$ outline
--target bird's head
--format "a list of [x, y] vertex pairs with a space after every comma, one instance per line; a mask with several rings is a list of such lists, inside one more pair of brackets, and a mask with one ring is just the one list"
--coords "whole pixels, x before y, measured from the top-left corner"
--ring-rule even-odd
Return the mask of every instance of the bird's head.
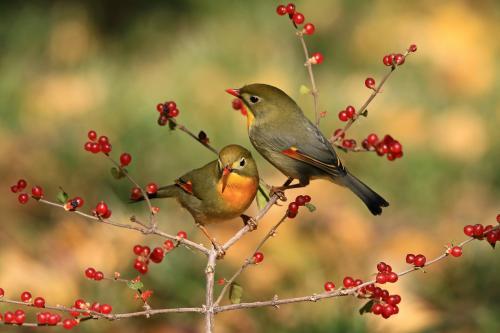
[[225, 91], [236, 97], [241, 99], [248, 108], [251, 113], [251, 115], [257, 119], [261, 119], [267, 117], [280, 115], [280, 117], [285, 116], [287, 113], [296, 112], [299, 108], [293, 99], [280, 89], [270, 85], [264, 84], [256, 83], [247, 85], [239, 89], [228, 89]]
[[222, 191], [224, 191], [231, 173], [234, 173], [244, 177], [248, 177], [256, 179], [258, 182], [258, 172], [256, 164], [250, 152], [241, 146], [237, 145], [227, 145], [219, 152], [218, 163], [218, 168], [222, 183]]

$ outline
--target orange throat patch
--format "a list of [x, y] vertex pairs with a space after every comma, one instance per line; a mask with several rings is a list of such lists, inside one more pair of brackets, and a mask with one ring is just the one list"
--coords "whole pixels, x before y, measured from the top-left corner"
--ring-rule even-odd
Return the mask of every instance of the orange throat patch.
[[254, 198], [258, 187], [258, 181], [253, 178], [239, 175], [235, 173], [232, 173], [228, 175], [226, 186], [223, 193], [222, 190], [222, 180], [219, 180], [217, 187], [217, 191], [229, 209], [236, 211], [243, 211], [250, 205]]

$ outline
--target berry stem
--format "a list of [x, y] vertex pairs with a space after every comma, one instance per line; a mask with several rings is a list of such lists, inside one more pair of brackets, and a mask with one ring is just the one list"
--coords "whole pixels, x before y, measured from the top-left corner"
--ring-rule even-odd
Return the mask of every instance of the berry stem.
[[195, 134], [185, 126], [181, 124], [176, 120], [170, 117], [169, 121], [175, 124], [177, 128], [186, 133], [201, 144], [211, 151], [216, 154], [218, 154], [218, 153], [217, 149], [216, 149], [207, 142], [205, 142], [199, 139], [197, 134]]
[[[376, 96], [380, 93], [381, 89], [385, 83], [398, 66], [392, 65], [390, 69], [377, 86], [373, 90], [369, 97], [359, 109], [357, 115], [350, 119], [346, 124], [343, 129], [335, 134], [333, 134], [329, 140], [332, 144], [339, 140], [339, 139], [352, 125], [360, 116], [359, 115], [363, 114], [369, 105]], [[408, 56], [409, 52], [405, 51], [403, 55], [404, 59]]]
[[316, 85], [313, 71], [312, 64], [309, 60], [310, 58], [308, 49], [302, 31], [297, 31], [296, 34], [300, 41], [303, 49], [306, 60], [304, 64], [307, 70], [312, 87], [311, 92], [312, 97], [313, 95], [314, 106], [315, 122], [316, 126], [319, 126], [321, 117], [319, 111], [319, 92]]

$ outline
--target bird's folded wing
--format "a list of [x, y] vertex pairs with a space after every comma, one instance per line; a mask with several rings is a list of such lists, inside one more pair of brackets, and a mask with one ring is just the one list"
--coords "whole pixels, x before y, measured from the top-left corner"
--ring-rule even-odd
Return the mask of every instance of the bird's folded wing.
[[316, 167], [334, 176], [338, 176], [344, 174], [345, 170], [339, 159], [335, 155], [333, 163], [326, 163], [319, 160], [306, 154], [306, 153], [302, 152], [296, 147], [293, 146], [289, 148], [282, 151], [283, 154], [294, 159], [301, 161]]

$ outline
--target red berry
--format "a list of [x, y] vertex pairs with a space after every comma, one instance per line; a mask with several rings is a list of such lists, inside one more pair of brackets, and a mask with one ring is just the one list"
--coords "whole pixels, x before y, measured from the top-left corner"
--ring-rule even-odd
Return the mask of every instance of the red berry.
[[356, 111], [354, 107], [350, 105], [348, 106], [347, 106], [345, 111], [347, 115], [349, 118], [353, 118], [356, 113]]
[[373, 314], [377, 315], [381, 314], [383, 310], [383, 306], [379, 303], [374, 303], [371, 309], [371, 310]]
[[24, 204], [26, 204], [28, 202], [29, 198], [28, 194], [24, 193], [21, 193], [18, 197], [18, 199], [19, 203]]
[[306, 202], [305, 197], [302, 195], [300, 195], [296, 197], [295, 202], [300, 206], [304, 206]]
[[164, 243], [164, 247], [166, 251], [170, 251], [171, 250], [175, 247], [173, 241], [171, 240], [166, 240]]
[[235, 110], [241, 110], [243, 106], [243, 104], [241, 100], [242, 99], [236, 98], [234, 100], [233, 98], [232, 104], [232, 108]]
[[335, 284], [333, 282], [329, 281], [324, 284], [324, 288], [326, 292], [330, 292], [334, 290], [335, 288]]
[[62, 318], [61, 317], [59, 314], [50, 314], [50, 315], [47, 321], [49, 325], [55, 325], [60, 322]]
[[99, 312], [105, 314], [110, 314], [112, 311], [112, 306], [111, 306], [107, 304], [101, 304], [99, 308]]
[[160, 104], [157, 104], [156, 108], [158, 112], [162, 113], [164, 111], [164, 107], [163, 103], [158, 103]]
[[473, 226], [474, 234], [475, 237], [481, 237], [483, 235], [484, 229], [483, 225], [481, 224], [477, 224]]
[[26, 318], [26, 315], [24, 311], [20, 309], [19, 309], [15, 311], [14, 316], [14, 321], [15, 323], [20, 325], [24, 323]]
[[145, 263], [141, 263], [141, 264], [137, 270], [142, 274], [146, 274], [148, 271], [148, 265]]
[[375, 87], [375, 80], [373, 78], [369, 77], [365, 80], [365, 86], [370, 89], [374, 89]]
[[164, 250], [160, 247], [155, 247], [151, 253], [150, 258], [154, 263], [159, 263], [163, 260], [164, 256]]
[[401, 296], [399, 295], [390, 295], [387, 299], [387, 301], [386, 301], [388, 304], [395, 305], [399, 304], [401, 301]]
[[18, 185], [14, 185], [10, 187], [11, 192], [13, 193], [17, 193], [19, 190], [17, 186]]
[[255, 264], [259, 264], [260, 263], [264, 260], [264, 256], [263, 253], [259, 252], [255, 252], [257, 253], [254, 253], [253, 257], [253, 261]]
[[32, 195], [35, 199], [39, 199], [39, 198], [43, 197], [43, 189], [39, 186], [34, 186], [32, 189]]
[[315, 26], [311, 23], [307, 23], [304, 25], [303, 32], [304, 33], [308, 35], [312, 35], [315, 31]]
[[489, 243], [493, 245], [494, 244], [500, 239], [500, 230], [496, 229], [496, 230], [491, 231], [486, 234], [486, 238]]
[[6, 323], [10, 323], [14, 322], [15, 318], [14, 314], [12, 312], [8, 311], [6, 313], [5, 311], [4, 318], [4, 322]]
[[108, 154], [112, 151], [112, 147], [111, 144], [107, 143], [103, 143], [105, 144], [100, 144], [100, 149], [104, 154]]
[[361, 279], [357, 279], [354, 281], [354, 285], [357, 286], [361, 285], [363, 282]]
[[496, 220], [499, 224], [500, 222], [500, 215], [499, 213], [496, 217]]
[[183, 239], [187, 239], [187, 233], [184, 231], [179, 231], [177, 234], [178, 237]]
[[146, 257], [150, 255], [149, 254], [151, 253], [151, 250], [149, 246], [143, 246], [142, 249], [141, 255]]
[[304, 199], [306, 203], [309, 203], [311, 201], [311, 197], [308, 195], [304, 195]]
[[315, 64], [321, 64], [323, 62], [324, 58], [324, 57], [321, 53], [317, 52], [312, 54], [312, 63]]
[[73, 327], [77, 325], [77, 321], [74, 319], [64, 319], [63, 322], [63, 327], [68, 330], [73, 328]]
[[413, 264], [415, 259], [415, 255], [413, 254], [407, 254], [406, 257], [406, 262], [409, 264]]
[[379, 262], [377, 265], [377, 270], [380, 272], [385, 272], [387, 268], [387, 264], [383, 262]]
[[353, 286], [354, 286], [354, 279], [351, 277], [348, 276], [343, 279], [343, 284], [345, 288], [349, 288]]
[[417, 48], [417, 45], [415, 44], [411, 44], [408, 49], [409, 52], [416, 52]]
[[346, 139], [342, 141], [342, 146], [346, 148], [354, 148], [356, 145], [356, 141], [352, 139]]
[[109, 143], [109, 140], [107, 136], [100, 136], [98, 139], [98, 143], [101, 145], [103, 145]]
[[169, 111], [171, 111], [177, 108], [177, 106], [175, 102], [173, 101], [169, 101], [165, 103], [164, 108], [165, 109]]
[[109, 209], [107, 205], [104, 201], [100, 201], [102, 202], [98, 203], [95, 210], [96, 210], [97, 215], [102, 216], [106, 215], [108, 213]]
[[95, 277], [96, 270], [94, 268], [90, 267], [86, 269], [84, 273], [87, 278], [92, 279]]
[[88, 139], [92, 141], [95, 141], [97, 138], [97, 134], [94, 130], [90, 130], [88, 133]]
[[136, 187], [133, 187], [131, 191], [131, 199], [133, 200], [137, 200], [141, 198], [142, 198], [142, 193], [140, 188]]
[[285, 15], [287, 12], [287, 8], [283, 5], [279, 5], [276, 9], [277, 14], [281, 16]]
[[455, 257], [460, 257], [462, 254], [462, 248], [459, 246], [453, 246], [449, 251], [450, 254]]
[[390, 144], [389, 148], [392, 153], [397, 154], [401, 152], [402, 150], [402, 145], [397, 141], [395, 141]]
[[299, 211], [294, 211], [288, 210], [287, 213], [287, 217], [291, 219], [295, 218], [297, 216], [298, 212]]
[[217, 284], [221, 286], [225, 284], [225, 282], [226, 282], [224, 278], [220, 278], [217, 280]]
[[37, 323], [40, 324], [47, 324], [48, 317], [47, 313], [38, 313], [37, 316]]
[[26, 180], [22, 179], [20, 179], [19, 181], [18, 179], [17, 186], [18, 190], [22, 190], [26, 188], [27, 184]]
[[162, 114], [158, 119], [158, 125], [163, 126], [165, 126], [168, 122], [168, 117], [166, 115]]
[[42, 308], [45, 307], [45, 302], [44, 298], [40, 297], [36, 297], [33, 302], [33, 305], [36, 307]]
[[392, 66], [393, 64], [393, 56], [391, 55], [386, 55], [383, 57], [383, 61], [384, 65], [388, 66]]
[[73, 203], [71, 204], [75, 206], [73, 207], [79, 208], [83, 206], [84, 202], [84, 200], [80, 197], [76, 197], [70, 201]]
[[146, 192], [149, 194], [155, 194], [158, 190], [158, 185], [154, 183], [149, 183], [146, 187]]
[[120, 160], [121, 166], [127, 166], [131, 163], [132, 157], [129, 153], [122, 153], [120, 156]]
[[168, 114], [168, 116], [174, 118], [178, 116], [180, 112], [177, 108], [170, 110]]
[[3, 297], [5, 293], [3, 288], [0, 288], [0, 297]]
[[378, 272], [380, 273], [377, 273], [376, 278], [376, 282], [380, 284], [385, 284], [387, 282], [387, 278], [386, 274], [382, 273]]
[[474, 227], [471, 225], [466, 225], [463, 230], [465, 235], [470, 236], [468, 237], [472, 237], [474, 234]]
[[338, 116], [339, 120], [343, 121], [344, 122], [348, 120], [350, 119], [348, 118], [350, 118], [345, 110], [340, 112], [339, 112]]
[[405, 58], [402, 54], [398, 54], [394, 55], [394, 63], [398, 65], [398, 66], [404, 64]]
[[104, 276], [103, 272], [99, 271], [96, 271], [94, 276], [94, 280], [97, 281], [99, 281], [103, 279], [104, 277]]
[[422, 267], [424, 266], [426, 261], [426, 257], [424, 255], [420, 254], [418, 254], [417, 256], [416, 254], [414, 261], [414, 265], [417, 267]]
[[377, 144], [378, 140], [379, 140], [377, 135], [374, 133], [372, 133], [368, 135], [367, 140], [370, 145], [374, 145]]
[[383, 156], [384, 154], [388, 153], [389, 148], [388, 145], [382, 142], [378, 144], [377, 145], [376, 150], [377, 148], [377, 153], [379, 156]]
[[141, 255], [143, 250], [143, 247], [140, 245], [135, 245], [133, 248], [133, 252], [137, 255]]
[[93, 154], [99, 153], [101, 148], [100, 149], [100, 145], [96, 142], [92, 142], [90, 146], [90, 152], [95, 153]]
[[31, 300], [32, 296], [30, 292], [26, 291], [22, 292], [22, 293], [20, 297], [23, 302], [29, 302]]
[[388, 318], [395, 313], [395, 309], [393, 305], [388, 304], [383, 307], [382, 314], [383, 318]]
[[85, 143], [84, 146], [84, 150], [90, 152], [92, 147], [92, 142], [89, 141]]
[[298, 209], [299, 209], [299, 205], [295, 202], [291, 202], [288, 207], [288, 211], [292, 213], [297, 213]]
[[295, 12], [295, 5], [293, 3], [289, 3], [286, 7], [286, 10], [289, 15], [293, 15]]
[[296, 25], [299, 25], [303, 23], [305, 19], [304, 15], [302, 13], [296, 12], [293, 15], [292, 19]]
[[397, 273], [393, 272], [389, 272], [387, 275], [387, 282], [393, 283], [397, 282], [399, 277], [398, 277]]
[[342, 129], [338, 128], [340, 129], [336, 129], [334, 133], [334, 136], [336, 136], [340, 133], [343, 133], [341, 134], [340, 134], [339, 138], [342, 139], [345, 137], [345, 133]]

